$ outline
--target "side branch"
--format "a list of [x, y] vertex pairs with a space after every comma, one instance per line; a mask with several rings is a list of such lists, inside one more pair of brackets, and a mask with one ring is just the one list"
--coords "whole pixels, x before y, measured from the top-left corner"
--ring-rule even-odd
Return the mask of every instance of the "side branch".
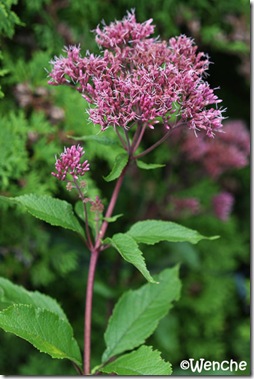
[[171, 133], [176, 127], [179, 127], [186, 124], [184, 123], [180, 123], [175, 125], [165, 133], [163, 137], [151, 146], [139, 154], [138, 154], [132, 157], [135, 159], [137, 159], [142, 157], [146, 155], [152, 151], [160, 145], [165, 141], [166, 141], [168, 137], [169, 137]]

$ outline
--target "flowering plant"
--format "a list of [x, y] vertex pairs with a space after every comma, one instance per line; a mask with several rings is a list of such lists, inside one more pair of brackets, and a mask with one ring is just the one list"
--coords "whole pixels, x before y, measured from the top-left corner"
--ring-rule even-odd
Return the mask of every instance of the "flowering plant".
[[[113, 214], [123, 181], [131, 165], [135, 164], [142, 169], [156, 169], [162, 165], [143, 162], [140, 158], [148, 154], [172, 135], [177, 128], [190, 128], [194, 133], [213, 137], [222, 130], [222, 110], [217, 106], [221, 102], [204, 79], [209, 66], [209, 58], [203, 53], [198, 53], [193, 41], [183, 35], [165, 42], [150, 36], [155, 31], [151, 19], [141, 24], [136, 21], [134, 12], [130, 12], [124, 19], [95, 30], [97, 43], [102, 48], [99, 57], [89, 53], [83, 58], [80, 54], [81, 48], [73, 46], [66, 49], [67, 57], [55, 58], [52, 62], [53, 67], [49, 75], [51, 85], [73, 85], [90, 105], [89, 116], [92, 122], [99, 125], [104, 133], [109, 127], [114, 129], [122, 150], [116, 157], [112, 170], [104, 179], [108, 182], [116, 181], [105, 212], [103, 201], [98, 197], [90, 198], [86, 182], [82, 178], [95, 167], [82, 157], [86, 154], [80, 145], [67, 147], [56, 161], [53, 176], [66, 183], [67, 191], [76, 191], [79, 200], [75, 209], [77, 217], [70, 204], [60, 199], [32, 194], [2, 200], [18, 203], [34, 216], [53, 225], [72, 230], [81, 237], [90, 255], [90, 262], [87, 281], [84, 321], [84, 340], [83, 359], [77, 342], [74, 338], [72, 328], [60, 305], [53, 299], [37, 292], [30, 292], [4, 279], [0, 279], [3, 309], [0, 313], [0, 325], [6, 332], [11, 332], [28, 341], [41, 351], [59, 359], [69, 359], [80, 374], [115, 373], [121, 375], [169, 375], [172, 371], [170, 363], [161, 359], [160, 353], [144, 343], [157, 327], [158, 323], [168, 312], [174, 301], [178, 300], [181, 288], [177, 267], [166, 269], [156, 275], [150, 275], [140, 245], [153, 245], [164, 241], [197, 243], [203, 239], [214, 239], [170, 221], [154, 220], [144, 220], [136, 222], [126, 231], [107, 236], [108, 224], [118, 219]], [[113, 310], [104, 336], [106, 348], [98, 365], [91, 370], [91, 339], [93, 284], [99, 257], [110, 247], [114, 248], [124, 260], [135, 266], [148, 282], [139, 289], [124, 293]], [[155, 134], [156, 141], [145, 149], [141, 147], [146, 132]]]

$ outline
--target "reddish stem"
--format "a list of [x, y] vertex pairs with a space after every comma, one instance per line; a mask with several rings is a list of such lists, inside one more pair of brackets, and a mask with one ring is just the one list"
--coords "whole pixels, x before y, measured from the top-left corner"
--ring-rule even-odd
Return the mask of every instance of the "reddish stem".
[[163, 137], [151, 146], [139, 154], [138, 154], [132, 158], [136, 159], [140, 158], [144, 156], [152, 151], [160, 145], [168, 138], [171, 133], [176, 127], [179, 127], [186, 124], [184, 123], [178, 122], [180, 123], [177, 123], [170, 129], [165, 133]]
[[[96, 266], [99, 254], [101, 250], [101, 242], [106, 232], [109, 223], [105, 220], [102, 225], [97, 237], [96, 241], [95, 246], [90, 249], [91, 253], [89, 269], [88, 274], [86, 294], [86, 298], [84, 328], [84, 375], [90, 375], [90, 367], [91, 345], [91, 331], [92, 311], [93, 289]], [[125, 174], [128, 167], [128, 163], [127, 163], [116, 183], [105, 217], [111, 217], [114, 209]]]
[[88, 276], [86, 294], [85, 318], [84, 323], [84, 375], [90, 375], [90, 366], [91, 344], [91, 326], [92, 310], [93, 290], [95, 271], [99, 253], [99, 250], [94, 249], [91, 252], [90, 262]]
[[[93, 290], [96, 265], [100, 251], [103, 250], [102, 242], [108, 227], [108, 221], [104, 220], [98, 234], [94, 246], [91, 242], [91, 237], [88, 241], [88, 246], [91, 253], [87, 284], [84, 327], [84, 375], [90, 375], [90, 366], [91, 344], [91, 332], [92, 310]], [[136, 159], [145, 155], [154, 149], [167, 139], [171, 131], [170, 129], [159, 141], [143, 152], [135, 156], [133, 156], [141, 141], [145, 130], [145, 127], [140, 123], [134, 137], [131, 145], [128, 145], [129, 157], [129, 161], [118, 178], [105, 215], [105, 219], [111, 217], [116, 203], [123, 180], [131, 160]], [[87, 213], [86, 215], [86, 227], [88, 227]], [[90, 236], [88, 230], [87, 232], [88, 236]], [[177, 123], [174, 127], [179, 126]]]
[[[117, 200], [122, 183], [129, 164], [129, 162], [128, 162], [117, 181], [108, 207], [105, 215], [105, 219], [111, 217]], [[102, 225], [97, 238], [95, 246], [95, 249], [99, 249], [101, 245], [101, 241], [103, 238], [106, 232], [108, 225], [108, 221], [105, 220]]]

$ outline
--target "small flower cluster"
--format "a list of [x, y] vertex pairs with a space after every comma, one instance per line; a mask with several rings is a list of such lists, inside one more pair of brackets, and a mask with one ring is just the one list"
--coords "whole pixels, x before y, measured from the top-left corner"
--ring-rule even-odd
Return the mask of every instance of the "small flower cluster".
[[226, 221], [229, 217], [230, 213], [231, 213], [234, 202], [234, 197], [228, 192], [222, 192], [215, 196], [214, 196], [212, 201], [214, 212], [217, 218], [223, 221]]
[[244, 122], [237, 120], [233, 121], [228, 121], [224, 124], [223, 131], [226, 133], [220, 133], [217, 138], [211, 141], [201, 135], [197, 139], [194, 134], [187, 131], [183, 134], [181, 130], [175, 131], [171, 141], [173, 143], [181, 141], [180, 146], [181, 151], [187, 156], [188, 160], [195, 162], [198, 162], [202, 165], [209, 176], [215, 179], [228, 170], [235, 168], [240, 168], [245, 167], [248, 163], [248, 159], [250, 152], [250, 134]]
[[201, 206], [200, 205], [200, 201], [196, 198], [179, 198], [174, 196], [171, 200], [172, 208], [172, 216], [175, 218], [183, 217], [192, 215], [196, 215], [200, 213]]
[[72, 83], [87, 101], [93, 105], [89, 111], [89, 115], [92, 122], [100, 125], [103, 131], [110, 126], [128, 129], [139, 121], [151, 128], [162, 121], [167, 130], [174, 126], [176, 121], [181, 120], [193, 130], [203, 129], [210, 138], [222, 127], [222, 110], [216, 106], [222, 101], [215, 95], [214, 91], [204, 79], [209, 66], [209, 58], [202, 52], [197, 53], [197, 46], [194, 45], [193, 40], [183, 35], [175, 38], [171, 38], [168, 42], [150, 37], [154, 30], [152, 19], [140, 24], [136, 20], [134, 12], [129, 12], [123, 20], [112, 23], [108, 26], [104, 25], [102, 29], [98, 26], [95, 31], [97, 44], [102, 48], [101, 55], [95, 56], [88, 52], [85, 57], [81, 57], [79, 45], [66, 48], [67, 57], [55, 58], [52, 62], [53, 68], [50, 74], [49, 84], [58, 85]]
[[103, 30], [99, 29], [99, 25], [96, 29], [96, 41], [98, 45], [107, 49], [113, 48], [118, 46], [125, 45], [129, 42], [138, 42], [148, 37], [154, 33], [154, 26], [150, 24], [154, 21], [152, 19], [148, 20], [142, 24], [136, 22], [134, 14], [130, 12], [127, 17], [120, 22], [112, 23], [108, 26], [105, 25]]
[[89, 171], [89, 164], [87, 160], [82, 163], [80, 161], [85, 152], [81, 146], [72, 145], [70, 148], [64, 148], [64, 152], [61, 154], [59, 159], [56, 159], [55, 167], [57, 172], [52, 172], [53, 176], [62, 181], [66, 179], [67, 174], [70, 174], [74, 180], [78, 180], [79, 176], [84, 176], [85, 172]]
[[91, 205], [90, 209], [92, 213], [93, 212], [98, 213], [102, 213], [104, 209], [104, 206], [101, 201], [99, 197], [100, 196], [96, 196], [96, 197], [95, 201], [90, 201]]

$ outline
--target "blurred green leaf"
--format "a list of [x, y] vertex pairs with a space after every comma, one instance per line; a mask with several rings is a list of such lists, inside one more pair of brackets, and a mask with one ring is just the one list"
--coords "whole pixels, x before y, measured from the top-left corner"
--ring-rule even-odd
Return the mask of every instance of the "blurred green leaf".
[[115, 145], [119, 146], [119, 142], [116, 140], [112, 138], [109, 138], [103, 135], [102, 137], [99, 133], [98, 135], [87, 135], [79, 137], [75, 137], [71, 136], [69, 137], [75, 140], [82, 141], [93, 141], [100, 144], [107, 146], [115, 146]]
[[154, 164], [150, 163], [148, 164], [142, 161], [138, 160], [136, 160], [137, 166], [142, 169], [147, 170], [151, 170], [163, 167], [166, 165], [163, 164]]
[[119, 214], [111, 217], [104, 217], [103, 219], [108, 222], [110, 223], [114, 222], [118, 219], [123, 216], [123, 214]]

